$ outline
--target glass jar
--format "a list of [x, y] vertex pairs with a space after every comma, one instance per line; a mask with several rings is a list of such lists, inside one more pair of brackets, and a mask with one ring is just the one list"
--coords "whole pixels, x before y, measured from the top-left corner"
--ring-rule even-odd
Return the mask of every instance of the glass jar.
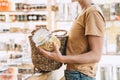
[[12, 22], [16, 21], [16, 15], [10, 15], [10, 21]]
[[35, 43], [37, 47], [40, 47], [48, 51], [52, 51], [50, 52], [54, 51], [54, 48], [52, 43], [54, 42], [54, 43], [58, 45], [59, 49], [60, 47], [60, 42], [58, 38], [57, 40], [57, 37], [53, 35], [52, 36], [52, 32], [51, 34], [47, 29], [40, 29], [38, 30], [37, 30], [34, 34], [32, 38]]

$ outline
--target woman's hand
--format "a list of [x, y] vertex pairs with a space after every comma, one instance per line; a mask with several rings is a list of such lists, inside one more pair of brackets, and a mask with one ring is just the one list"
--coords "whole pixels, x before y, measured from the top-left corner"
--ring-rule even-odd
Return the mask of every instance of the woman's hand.
[[52, 52], [47, 51], [39, 47], [40, 53], [42, 54], [47, 58], [52, 59], [59, 62], [62, 62], [62, 55], [60, 51], [59, 50], [58, 46], [54, 43], [53, 42], [54, 51]]

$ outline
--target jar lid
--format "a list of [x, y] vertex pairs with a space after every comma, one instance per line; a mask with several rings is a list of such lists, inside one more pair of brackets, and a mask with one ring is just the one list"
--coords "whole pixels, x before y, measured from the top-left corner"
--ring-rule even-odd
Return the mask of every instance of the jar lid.
[[49, 40], [51, 36], [51, 33], [46, 29], [40, 29], [36, 31], [33, 36], [32, 39], [35, 43], [37, 47], [38, 46], [43, 44], [48, 40]]

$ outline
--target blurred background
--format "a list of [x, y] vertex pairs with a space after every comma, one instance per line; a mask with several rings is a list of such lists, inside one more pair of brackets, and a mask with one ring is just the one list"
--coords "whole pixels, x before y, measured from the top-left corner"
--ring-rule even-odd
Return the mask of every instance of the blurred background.
[[[0, 80], [24, 80], [33, 73], [33, 66], [31, 60], [31, 50], [29, 42], [28, 37], [33, 29], [35, 29], [39, 27], [45, 27], [49, 29], [51, 31], [58, 29], [64, 29], [68, 31], [68, 32], [72, 25], [72, 23], [77, 14], [79, 14], [81, 10], [80, 6], [76, 2], [71, 4], [70, 0], [0, 0]], [[120, 0], [93, 0], [95, 4], [99, 5], [101, 8], [105, 17], [106, 21], [106, 33], [104, 43], [103, 55], [101, 60], [99, 64], [98, 72], [97, 77], [96, 75], [97, 80], [120, 80], [120, 29]], [[56, 72], [59, 76], [52, 75], [55, 77], [51, 80], [58, 80], [64, 75], [63, 72], [65, 68], [64, 65], [61, 69]], [[10, 79], [10, 75], [12, 75], [11, 79]], [[10, 69], [11, 70], [13, 71], [11, 73]]]

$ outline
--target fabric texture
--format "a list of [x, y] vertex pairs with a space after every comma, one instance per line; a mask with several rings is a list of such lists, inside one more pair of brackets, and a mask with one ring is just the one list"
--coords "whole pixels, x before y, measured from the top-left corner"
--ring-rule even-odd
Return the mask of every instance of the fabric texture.
[[[104, 37], [105, 27], [105, 21], [103, 16], [100, 10], [101, 9], [99, 9], [95, 6], [92, 5], [92, 6], [88, 8], [80, 14], [79, 15], [75, 20], [73, 23], [71, 30], [69, 34], [69, 37], [67, 47], [67, 55], [76, 55], [84, 53], [89, 51], [90, 49], [87, 38], [87, 35], [100, 36]], [[91, 77], [95, 77], [98, 63], [91, 63], [89, 64], [67, 64], [67, 69], [70, 70], [76, 70], [85, 74]]]
[[96, 79], [88, 76], [80, 72], [76, 71], [67, 71], [66, 69], [65, 74], [65, 80], [96, 80]]

